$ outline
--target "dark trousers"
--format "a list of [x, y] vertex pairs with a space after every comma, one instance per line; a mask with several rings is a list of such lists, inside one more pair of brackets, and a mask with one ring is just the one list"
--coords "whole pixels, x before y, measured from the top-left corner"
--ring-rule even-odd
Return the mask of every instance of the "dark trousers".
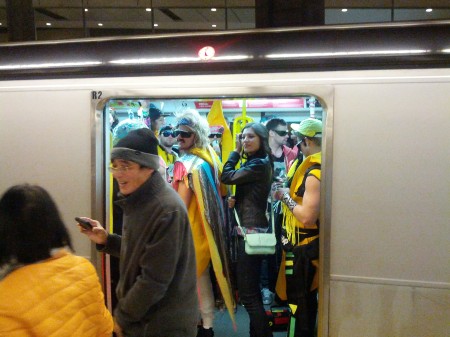
[[319, 251], [319, 238], [310, 243], [303, 245], [294, 247], [293, 252], [286, 252], [286, 289], [288, 302], [297, 306], [296, 312], [292, 315], [288, 332], [288, 337], [314, 337], [318, 305], [317, 300], [317, 289], [310, 291], [316, 270], [312, 262], [318, 258]]
[[[271, 255], [265, 255], [262, 262], [261, 279], [261, 288], [268, 288], [271, 292], [275, 293], [276, 282], [281, 263], [282, 257], [281, 233], [282, 214], [274, 213], [274, 220], [275, 234], [277, 241], [275, 254]], [[267, 206], [271, 208], [271, 203]], [[271, 227], [271, 222], [269, 222], [269, 227]], [[269, 232], [272, 232], [270, 228]]]
[[261, 262], [264, 255], [249, 255], [245, 253], [245, 241], [239, 236], [237, 251], [237, 282], [240, 299], [246, 310], [249, 316], [250, 322], [250, 337], [272, 337], [273, 335], [269, 325], [269, 321], [262, 302], [260, 287], [260, 282]]
[[[306, 298], [308, 310], [308, 315], [306, 315], [307, 319], [307, 329], [301, 324], [301, 320], [303, 315], [298, 314], [291, 317], [289, 323], [288, 329], [288, 333], [287, 337], [315, 337], [316, 335], [315, 331], [316, 325], [316, 321], [318, 305], [317, 296], [318, 294], [317, 289], [308, 293]], [[302, 308], [297, 308], [298, 311], [302, 310]]]

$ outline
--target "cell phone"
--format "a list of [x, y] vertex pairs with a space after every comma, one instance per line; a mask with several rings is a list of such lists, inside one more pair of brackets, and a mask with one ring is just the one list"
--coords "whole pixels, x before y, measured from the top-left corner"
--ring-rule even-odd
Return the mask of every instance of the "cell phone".
[[84, 228], [88, 230], [92, 229], [93, 227], [90, 222], [79, 217], [75, 217], [75, 220]]

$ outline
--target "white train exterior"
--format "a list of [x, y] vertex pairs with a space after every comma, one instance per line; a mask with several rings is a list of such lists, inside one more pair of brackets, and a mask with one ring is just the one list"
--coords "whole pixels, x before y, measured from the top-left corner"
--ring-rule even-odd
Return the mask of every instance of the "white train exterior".
[[[108, 221], [108, 177], [105, 173], [108, 140], [104, 132], [107, 122], [102, 109], [110, 98], [145, 97], [164, 99], [180, 98], [293, 97], [310, 94], [318, 97], [325, 111], [321, 221], [321, 252], [319, 336], [368, 337], [450, 336], [450, 21], [397, 25], [309, 28], [193, 35], [161, 36], [0, 45], [0, 193], [13, 184], [27, 182], [43, 185], [54, 196], [71, 231], [77, 254], [86, 256], [99, 265], [97, 254], [86, 238], [79, 234], [73, 220], [75, 216], [90, 215], [103, 221]], [[197, 52], [203, 45], [216, 48], [216, 58], [208, 61], [198, 59]]]

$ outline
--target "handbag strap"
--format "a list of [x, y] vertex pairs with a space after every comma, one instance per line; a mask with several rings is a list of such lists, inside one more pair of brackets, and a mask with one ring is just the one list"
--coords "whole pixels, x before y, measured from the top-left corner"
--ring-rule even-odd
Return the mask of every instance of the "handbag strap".
[[[271, 220], [272, 232], [275, 236], [274, 216], [273, 207], [272, 196], [270, 196], [270, 204]], [[237, 213], [235, 206], [233, 209], [234, 211], [235, 217], [237, 224], [244, 236], [245, 239], [246, 233], [240, 223], [238, 214]]]

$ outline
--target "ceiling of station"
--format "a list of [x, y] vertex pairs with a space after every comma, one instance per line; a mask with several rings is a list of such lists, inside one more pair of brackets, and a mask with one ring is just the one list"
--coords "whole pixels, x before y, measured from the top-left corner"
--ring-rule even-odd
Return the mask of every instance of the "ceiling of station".
[[[144, 33], [159, 33], [187, 31], [203, 31], [249, 29], [255, 28], [255, 0], [217, 0], [207, 1], [193, 0], [189, 1], [181, 0], [122, 0], [118, 1], [110, 0], [33, 0], [36, 28], [42, 30], [85, 30], [97, 31], [97, 35], [101, 35], [102, 30], [110, 34], [112, 30], [117, 35]], [[450, 0], [325, 0], [325, 24], [343, 24], [400, 21], [450, 19]], [[0, 29], [6, 29], [7, 25], [6, 14], [6, 0], [0, 0]]]

